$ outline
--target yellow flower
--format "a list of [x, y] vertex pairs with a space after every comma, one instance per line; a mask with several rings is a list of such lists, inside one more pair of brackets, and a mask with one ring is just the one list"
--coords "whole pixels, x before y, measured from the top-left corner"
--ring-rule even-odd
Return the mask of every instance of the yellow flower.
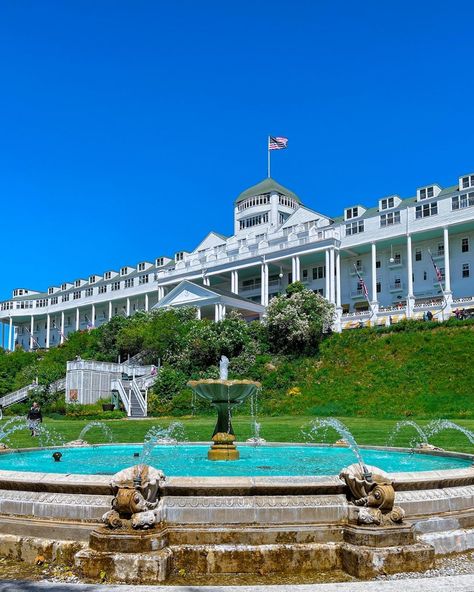
[[291, 396], [295, 396], [301, 394], [301, 389], [298, 387], [292, 387], [287, 391], [287, 395]]

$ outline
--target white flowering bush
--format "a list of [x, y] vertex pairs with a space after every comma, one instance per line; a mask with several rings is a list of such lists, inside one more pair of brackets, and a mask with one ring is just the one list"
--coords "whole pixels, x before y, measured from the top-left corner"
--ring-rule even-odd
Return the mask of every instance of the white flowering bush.
[[273, 298], [268, 305], [265, 323], [267, 330], [269, 344], [273, 352], [289, 354], [312, 353], [316, 350], [324, 332], [332, 325], [335, 311], [334, 306], [321, 296], [308, 289], [298, 281], [288, 286], [287, 293]]

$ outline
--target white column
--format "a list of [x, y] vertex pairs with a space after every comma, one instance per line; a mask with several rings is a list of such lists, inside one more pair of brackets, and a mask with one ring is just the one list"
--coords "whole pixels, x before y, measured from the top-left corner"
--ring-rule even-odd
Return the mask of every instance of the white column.
[[33, 349], [34, 345], [34, 341], [33, 337], [34, 331], [34, 319], [33, 315], [31, 315], [30, 320], [30, 351]]
[[95, 304], [92, 304], [91, 317], [91, 323], [94, 328], [95, 326], [96, 309]]
[[48, 312], [47, 317], [46, 338], [46, 348], [49, 349], [50, 347], [50, 329], [51, 323], [50, 319], [50, 315]]
[[372, 303], [377, 303], [377, 291], [376, 286], [377, 282], [376, 273], [376, 244], [373, 242], [371, 245], [371, 269], [372, 291]]
[[[8, 349], [11, 351], [13, 351], [13, 339], [12, 341], [13, 333], [13, 323], [12, 318], [10, 315], [9, 321], [9, 325], [8, 344]], [[30, 350], [31, 348], [31, 337], [30, 339]], [[34, 318], [32, 317], [31, 317], [32, 319]]]
[[201, 307], [197, 307], [196, 313], [196, 317], [199, 321], [201, 318]]
[[112, 301], [109, 301], [108, 306], [108, 320], [110, 321], [112, 317], [112, 312], [113, 308], [112, 305]]
[[145, 294], [145, 311], [148, 312], [149, 308], [149, 299], [148, 294]]
[[221, 305], [221, 311], [220, 320], [224, 320], [226, 316], [226, 306], [222, 304]]
[[261, 269], [261, 304], [266, 307], [268, 303], [268, 264], [262, 262]]
[[1, 347], [4, 348], [5, 348], [5, 324], [2, 320], [2, 340]]
[[238, 272], [238, 270], [231, 271], [231, 292], [235, 294], [238, 294], [239, 290], [238, 281]]
[[164, 296], [164, 287], [162, 286], [158, 286], [158, 301], [160, 301]]
[[334, 278], [335, 263], [334, 248], [331, 248], [329, 253], [330, 273], [330, 302], [335, 303], [335, 276]]
[[126, 316], [129, 317], [130, 315], [130, 299], [131, 298], [127, 297], [126, 304]]
[[215, 319], [214, 317], [215, 322], [218, 322], [219, 320], [219, 304], [216, 303], [214, 307], [215, 311]]
[[340, 252], [338, 249], [336, 252], [336, 307], [340, 308], [341, 306], [341, 288], [340, 265]]
[[407, 299], [407, 317], [412, 317], [413, 306], [414, 304], [413, 281], [413, 273], [412, 250], [412, 244], [411, 235], [407, 234], [407, 284], [408, 288]]
[[326, 250], [325, 253], [325, 297], [329, 302], [330, 300], [330, 261], [329, 250]]
[[80, 327], [80, 313], [79, 308], [76, 308], [76, 331], [78, 331]]
[[65, 314], [63, 310], [61, 313], [61, 328], [60, 343], [63, 344], [64, 342], [65, 323]]
[[293, 277], [292, 275], [293, 282], [300, 281], [301, 279], [301, 275], [300, 260], [298, 256], [293, 256], [292, 261]]
[[444, 242], [444, 252], [445, 274], [445, 290], [446, 294], [450, 294], [451, 292], [450, 265], [449, 246], [449, 234], [448, 227], [443, 228]]
[[210, 286], [210, 278], [206, 275], [204, 275], [203, 278], [203, 285], [206, 286]]

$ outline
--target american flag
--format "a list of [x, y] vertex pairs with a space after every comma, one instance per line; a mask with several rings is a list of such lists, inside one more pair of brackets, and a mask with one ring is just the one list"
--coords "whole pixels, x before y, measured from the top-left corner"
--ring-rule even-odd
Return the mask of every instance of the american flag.
[[358, 283], [364, 294], [365, 298], [369, 301], [369, 295], [367, 287], [365, 282], [361, 276], [357, 268], [356, 264], [354, 264], [354, 268], [356, 272], [358, 279]]
[[275, 137], [269, 136], [268, 143], [268, 150], [278, 150], [287, 148], [288, 140], [288, 138], [282, 137]]
[[430, 257], [434, 268], [435, 270], [436, 277], [439, 283], [440, 283], [444, 280], [443, 275], [440, 269], [435, 262], [432, 255], [431, 251], [429, 250]]

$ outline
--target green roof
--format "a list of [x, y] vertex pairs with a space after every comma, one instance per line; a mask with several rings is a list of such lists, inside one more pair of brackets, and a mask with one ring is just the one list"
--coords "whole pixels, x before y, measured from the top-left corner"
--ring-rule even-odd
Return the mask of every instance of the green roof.
[[269, 177], [242, 192], [237, 198], [235, 203], [238, 203], [247, 198], [259, 195], [275, 192], [288, 196], [294, 199], [299, 203], [301, 203], [301, 201], [295, 193], [281, 185], [270, 177]]

